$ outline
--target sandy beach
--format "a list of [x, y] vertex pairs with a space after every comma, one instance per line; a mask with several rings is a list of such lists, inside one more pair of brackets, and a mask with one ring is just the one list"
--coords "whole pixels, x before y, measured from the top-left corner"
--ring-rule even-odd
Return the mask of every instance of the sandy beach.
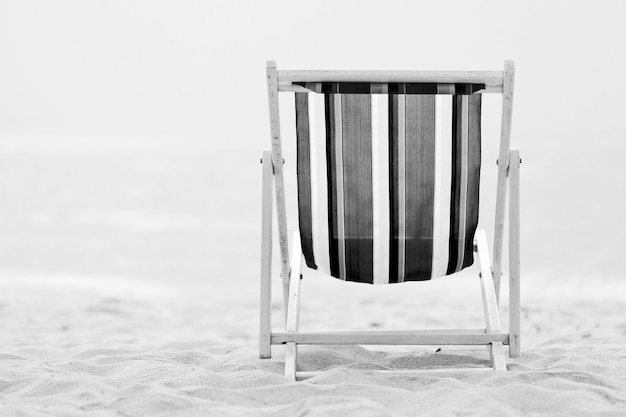
[[[436, 373], [408, 376], [375, 374], [376, 369], [398, 370], [452, 366], [473, 367], [488, 364], [486, 349], [395, 347], [313, 347], [300, 349], [300, 370], [325, 370], [322, 374], [306, 381], [289, 384], [283, 375], [284, 348], [275, 346], [272, 359], [259, 360], [256, 351], [257, 295], [254, 287], [230, 284], [183, 287], [171, 283], [103, 276], [88, 282], [77, 276], [8, 276], [4, 273], [0, 281], [3, 296], [0, 383], [0, 414], [22, 416], [113, 416], [304, 416], [507, 415], [619, 416], [626, 414], [626, 303], [623, 298], [626, 286], [621, 280], [608, 281], [601, 289], [590, 279], [551, 279], [532, 275], [524, 281], [523, 353], [521, 359], [508, 360], [509, 372]], [[480, 304], [469, 302], [464, 293], [478, 292], [478, 280], [468, 275], [426, 284], [429, 295], [409, 283], [403, 292], [384, 291], [383, 297], [373, 297], [369, 287], [358, 284], [344, 291], [332, 280], [305, 276], [302, 329], [341, 328], [443, 328], [454, 324], [471, 326], [481, 322]], [[454, 296], [441, 299], [452, 287], [461, 288]], [[280, 308], [276, 303], [274, 322], [280, 326]], [[350, 296], [353, 302], [345, 305], [340, 299]], [[336, 291], [333, 297], [323, 297], [330, 290]]]

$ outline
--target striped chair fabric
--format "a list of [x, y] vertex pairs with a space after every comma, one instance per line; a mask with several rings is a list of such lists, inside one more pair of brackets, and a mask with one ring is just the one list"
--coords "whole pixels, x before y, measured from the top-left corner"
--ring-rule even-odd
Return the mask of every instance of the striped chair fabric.
[[299, 224], [302, 248], [307, 266], [344, 280], [378, 284], [431, 279], [457, 272], [473, 263], [473, 240], [478, 221], [481, 144], [481, 94], [477, 94], [485, 85], [470, 84], [334, 83], [298, 83], [309, 92], [296, 92], [297, 170]]

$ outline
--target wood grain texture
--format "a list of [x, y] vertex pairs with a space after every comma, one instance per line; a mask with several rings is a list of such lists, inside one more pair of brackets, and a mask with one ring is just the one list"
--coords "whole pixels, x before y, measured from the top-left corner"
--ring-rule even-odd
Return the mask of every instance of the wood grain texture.
[[304, 82], [369, 82], [373, 81], [385, 83], [466, 83], [485, 84], [489, 87], [494, 88], [503, 87], [503, 74], [499, 71], [438, 71], [416, 70], [280, 70], [277, 77], [281, 83]]
[[262, 232], [261, 255], [260, 309], [260, 326], [259, 349], [259, 357], [263, 359], [271, 357], [271, 280], [272, 234], [272, 155], [270, 150], [264, 150], [262, 160], [263, 175], [262, 188]]
[[507, 186], [507, 179], [509, 164], [509, 156], [511, 137], [514, 84], [514, 65], [513, 61], [505, 61], [505, 65], [503, 89], [503, 99], [501, 129], [501, 138], [498, 163], [498, 172], [495, 217], [493, 257], [493, 265], [494, 281], [497, 299], [499, 300], [500, 290], [500, 283], [502, 271], [502, 258], [504, 239], [504, 229], [506, 202]]
[[[297, 332], [299, 327], [299, 321], [300, 299], [299, 295], [300, 285], [300, 276], [301, 270], [302, 252], [300, 243], [299, 232], [295, 231], [293, 235], [292, 245], [291, 260], [290, 264], [291, 268], [291, 275], [290, 279], [286, 329], [287, 332]], [[285, 366], [285, 376], [292, 381], [296, 381], [297, 361], [297, 344], [294, 342], [289, 342], [286, 347]]]
[[510, 324], [509, 332], [510, 336], [510, 356], [515, 358], [519, 356], [521, 351], [520, 342], [520, 333], [521, 329], [520, 314], [521, 303], [520, 284], [520, 179], [519, 174], [521, 161], [519, 155], [519, 151], [515, 149], [511, 151], [509, 174], [510, 183], [509, 206], [510, 210], [509, 215], [509, 232], [510, 240], [509, 247], [510, 295], [510, 316], [509, 320]]
[[[501, 327], [493, 279], [489, 257], [489, 252], [486, 235], [484, 230], [478, 230], [475, 239], [478, 254], [481, 273], [480, 277], [486, 327], [488, 332], [495, 332], [497, 333], [501, 331]], [[507, 371], [504, 349], [502, 342], [493, 342], [489, 348], [490, 352], [490, 357], [494, 370]]]
[[267, 61], [267, 76], [268, 98], [270, 120], [272, 151], [273, 162], [274, 166], [275, 188], [279, 246], [280, 250], [281, 269], [281, 273], [283, 284], [283, 298], [286, 318], [287, 301], [289, 282], [289, 259], [288, 236], [283, 169], [283, 158], [281, 144], [278, 87], [277, 70], [275, 61]]
[[411, 331], [354, 331], [352, 332], [338, 332], [276, 333], [272, 333], [272, 344], [282, 344], [292, 342], [300, 344], [331, 345], [335, 344], [370, 345], [486, 345], [497, 341], [508, 345], [509, 335], [500, 333], [468, 333], [464, 332], [452, 333], [442, 333]]

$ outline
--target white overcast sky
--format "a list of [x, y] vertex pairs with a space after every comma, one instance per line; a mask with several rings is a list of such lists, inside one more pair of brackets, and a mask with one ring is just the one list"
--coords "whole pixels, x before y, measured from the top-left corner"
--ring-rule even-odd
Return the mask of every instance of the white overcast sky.
[[[515, 59], [517, 66], [515, 134], [581, 135], [604, 131], [624, 133], [623, 102], [626, 91], [622, 78], [626, 72], [626, 30], [624, 1], [428, 1], [299, 1], [131, 0], [0, 0], [0, 132], [6, 134], [133, 133], [207, 137], [238, 142], [267, 128], [264, 77], [265, 59], [276, 59], [281, 68], [436, 68], [500, 69], [505, 58]], [[243, 111], [249, 121], [237, 124]]]

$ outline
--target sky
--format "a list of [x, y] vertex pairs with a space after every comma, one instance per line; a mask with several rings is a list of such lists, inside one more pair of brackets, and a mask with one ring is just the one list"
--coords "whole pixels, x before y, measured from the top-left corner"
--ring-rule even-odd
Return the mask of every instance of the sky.
[[[256, 152], [270, 145], [264, 61], [277, 59], [279, 69], [502, 69], [504, 59], [516, 60], [513, 146], [520, 149], [524, 161], [522, 176], [524, 241], [535, 264], [583, 259], [590, 252], [592, 260], [583, 269], [610, 268], [625, 252], [626, 225], [620, 219], [625, 207], [622, 189], [626, 176], [620, 168], [626, 156], [624, 112], [626, 61], [626, 3], [619, 1], [338, 1], [297, 2], [293, 1], [36, 0], [0, 0], [0, 144], [37, 138], [52, 143], [60, 138], [75, 137], [87, 145], [104, 137], [129, 138], [136, 137], [161, 138], [182, 143], [204, 141], [225, 152]], [[498, 101], [493, 101], [494, 114], [486, 117], [498, 127]], [[494, 141], [485, 148], [485, 160], [496, 154]], [[259, 184], [256, 177], [244, 183], [251, 188]]]
[[[238, 141], [242, 135], [230, 127], [239, 116], [236, 106], [254, 115], [243, 135], [258, 131], [266, 121], [263, 112], [255, 110], [263, 105], [264, 85], [260, 81], [266, 59], [276, 59], [281, 68], [454, 68], [499, 69], [506, 58], [517, 62], [516, 122], [515, 131], [521, 135], [542, 131], [575, 132], [620, 129], [621, 98], [626, 88], [614, 78], [626, 70], [624, 2], [528, 1], [445, 1], [431, 2], [409, 1], [318, 1], [309, 3], [288, 1], [253, 1], [73, 0], [44, 1], [2, 0], [0, 4], [0, 131], [44, 133], [91, 132], [133, 132], [182, 135], [208, 135]], [[584, 121], [584, 125], [562, 127], [568, 117]]]

